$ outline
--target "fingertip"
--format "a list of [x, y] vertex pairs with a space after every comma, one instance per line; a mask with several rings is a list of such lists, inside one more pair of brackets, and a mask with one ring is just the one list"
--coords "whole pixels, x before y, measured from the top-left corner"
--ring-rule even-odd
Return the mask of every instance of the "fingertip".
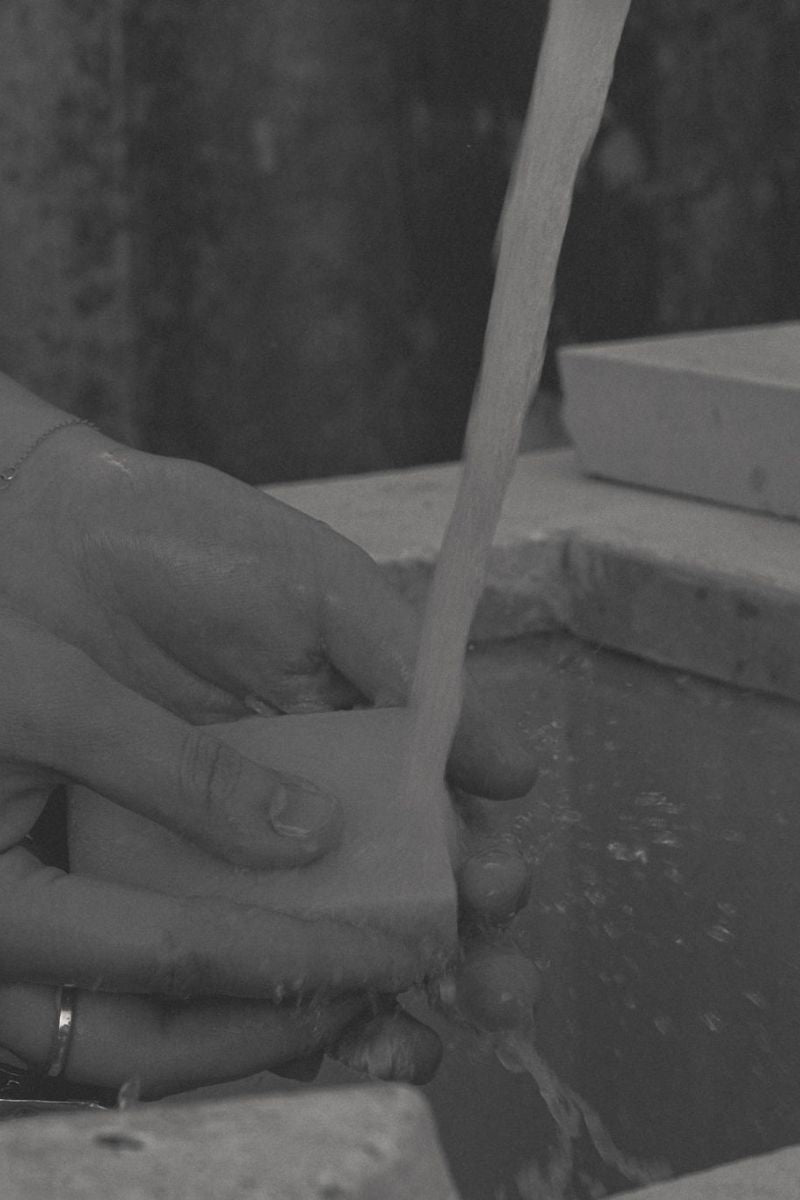
[[478, 946], [469, 952], [455, 974], [450, 986], [455, 1008], [470, 1024], [486, 1032], [496, 1032], [523, 1029], [531, 1024], [535, 1007], [543, 993], [543, 983], [540, 973], [531, 961], [512, 948], [487, 946]]
[[493, 800], [513, 800], [526, 795], [536, 783], [538, 771], [532, 752], [511, 733], [496, 723], [484, 723], [476, 735], [474, 721], [465, 720], [456, 732], [448, 772], [449, 778], [457, 786], [477, 796]]
[[515, 845], [504, 843], [494, 843], [471, 855], [461, 865], [457, 874], [460, 899], [466, 913], [491, 924], [500, 925], [511, 920], [526, 904], [530, 895], [532, 878], [530, 866]]

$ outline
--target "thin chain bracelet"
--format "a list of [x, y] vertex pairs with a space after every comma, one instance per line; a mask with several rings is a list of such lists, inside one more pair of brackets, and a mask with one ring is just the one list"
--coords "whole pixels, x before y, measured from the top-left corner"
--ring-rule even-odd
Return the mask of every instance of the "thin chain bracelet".
[[85, 419], [77, 417], [71, 417], [61, 421], [38, 436], [12, 465], [12, 466], [0, 474], [0, 491], [7, 489], [14, 480], [19, 470], [29, 458], [48, 437], [62, 429], [72, 426], [81, 424], [96, 428], [93, 423]]

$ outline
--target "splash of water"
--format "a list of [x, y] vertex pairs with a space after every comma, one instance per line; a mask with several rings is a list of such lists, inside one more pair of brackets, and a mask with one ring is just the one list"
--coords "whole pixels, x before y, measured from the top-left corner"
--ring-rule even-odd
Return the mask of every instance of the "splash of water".
[[667, 1163], [646, 1163], [619, 1150], [597, 1112], [571, 1088], [562, 1082], [537, 1050], [530, 1034], [514, 1031], [498, 1036], [495, 1043], [495, 1052], [502, 1065], [515, 1072], [524, 1071], [533, 1078], [556, 1127], [558, 1144], [544, 1177], [535, 1167], [521, 1173], [517, 1181], [523, 1200], [569, 1200], [568, 1186], [573, 1173], [576, 1144], [584, 1128], [595, 1152], [603, 1163], [614, 1170], [627, 1182], [644, 1185], [670, 1178], [672, 1173]]

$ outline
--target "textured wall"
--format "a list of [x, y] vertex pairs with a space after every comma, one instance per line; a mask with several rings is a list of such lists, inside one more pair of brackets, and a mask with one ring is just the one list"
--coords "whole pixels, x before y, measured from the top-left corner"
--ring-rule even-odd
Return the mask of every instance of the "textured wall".
[[765, 6], [761, 0], [634, 0], [619, 63], [609, 113], [578, 196], [565, 262], [559, 319], [563, 336], [578, 339], [725, 326], [800, 316], [800, 72], [800, 4], [795, 0], [778, 0]]
[[137, 423], [132, 406], [132, 320], [129, 287], [127, 222], [129, 201], [125, 179], [124, 72], [119, 0], [4, 0], [0, 10], [0, 366], [59, 404], [101, 421], [109, 431], [122, 438], [133, 438]]
[[184, 4], [144, 3], [130, 31], [134, 92], [140, 97], [131, 163], [143, 225], [138, 231], [146, 357], [139, 379], [148, 436], [165, 449], [208, 457], [235, 471], [243, 461], [253, 479], [298, 476], [387, 465], [403, 453], [407, 369], [418, 350], [406, 223], [397, 184], [399, 172], [398, 87], [393, 50], [401, 4], [377, 0], [366, 6], [358, 0], [240, 0], [226, 4], [193, 2]]
[[[155, 449], [207, 459], [247, 479], [269, 481], [438, 460], [457, 455], [480, 349], [491, 284], [493, 238], [519, 124], [526, 103], [545, 9], [543, 0], [195, 0], [4, 0], [0, 20], [0, 366], [118, 435]], [[554, 340], [582, 340], [800, 316], [800, 3], [790, 0], [634, 0], [607, 121], [579, 188], [560, 273]]]

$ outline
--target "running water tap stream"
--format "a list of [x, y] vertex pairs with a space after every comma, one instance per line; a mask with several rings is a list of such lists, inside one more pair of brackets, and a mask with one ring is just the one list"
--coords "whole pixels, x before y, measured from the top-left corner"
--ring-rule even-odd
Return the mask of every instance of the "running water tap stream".
[[[470, 628], [484, 583], [490, 549], [517, 456], [523, 423], [539, 382], [551, 312], [555, 275], [577, 175], [599, 128], [630, 0], [551, 0], [549, 17], [536, 74], [533, 94], [501, 223], [497, 275], [489, 315], [482, 365], [468, 427], [460, 486], [438, 560], [427, 605], [411, 693], [413, 726], [400, 784], [400, 804], [429, 791], [432, 783], [443, 777], [461, 706], [463, 666]], [[599, 1154], [634, 1182], [660, 1177], [626, 1160], [615, 1148], [595, 1113], [556, 1079], [529, 1039], [509, 1035], [499, 1051], [519, 1061], [535, 1080], [558, 1127], [561, 1152], [561, 1196], [572, 1172], [572, 1149], [582, 1121]]]
[[551, 312], [555, 276], [577, 175], [599, 128], [630, 0], [551, 0], [549, 17], [536, 74], [533, 93], [501, 222], [497, 274], [490, 308], [481, 369], [467, 431], [463, 467], [458, 493], [437, 563], [425, 613], [411, 696], [414, 721], [400, 787], [400, 799], [429, 792], [431, 783], [442, 778], [461, 707], [463, 665], [470, 627], [484, 583], [490, 549], [516, 460], [524, 421], [539, 382]]

